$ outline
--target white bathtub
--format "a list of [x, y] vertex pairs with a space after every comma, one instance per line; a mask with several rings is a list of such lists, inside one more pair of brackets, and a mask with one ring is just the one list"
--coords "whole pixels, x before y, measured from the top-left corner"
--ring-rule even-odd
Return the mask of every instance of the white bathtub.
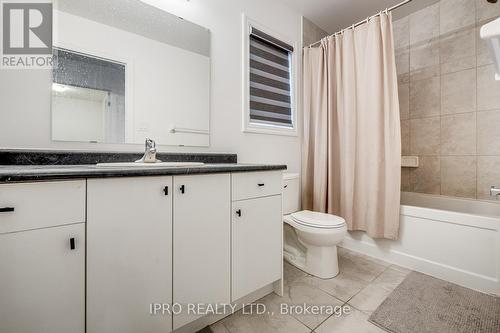
[[477, 290], [500, 295], [500, 203], [447, 197], [403, 192], [401, 198], [400, 236], [398, 241], [382, 240], [374, 240], [360, 232], [350, 232], [343, 243], [343, 247], [372, 256]]

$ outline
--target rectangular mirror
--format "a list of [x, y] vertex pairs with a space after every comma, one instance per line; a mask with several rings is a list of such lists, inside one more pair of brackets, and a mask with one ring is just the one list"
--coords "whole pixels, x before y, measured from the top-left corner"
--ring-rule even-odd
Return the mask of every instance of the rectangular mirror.
[[52, 140], [104, 143], [143, 143], [146, 137], [153, 138], [160, 145], [209, 146], [210, 74], [210, 32], [204, 28], [138, 0], [60, 0], [54, 3], [54, 51], [52, 94]]

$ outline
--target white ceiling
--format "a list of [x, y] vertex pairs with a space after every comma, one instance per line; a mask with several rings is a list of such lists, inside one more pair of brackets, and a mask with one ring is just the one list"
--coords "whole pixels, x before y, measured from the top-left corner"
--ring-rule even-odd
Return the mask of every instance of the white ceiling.
[[[333, 33], [360, 21], [385, 9], [404, 1], [402, 0], [281, 0], [285, 3], [297, 10], [304, 16], [329, 33]], [[400, 8], [394, 15], [401, 17], [407, 14], [427, 6], [439, 0], [414, 0]]]

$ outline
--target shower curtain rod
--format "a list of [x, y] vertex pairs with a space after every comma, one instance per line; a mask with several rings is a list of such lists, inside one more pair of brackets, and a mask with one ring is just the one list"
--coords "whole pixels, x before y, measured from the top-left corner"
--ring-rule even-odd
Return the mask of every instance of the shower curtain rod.
[[[412, 1], [413, 0], [406, 0], [402, 2], [384, 10], [361, 21], [348, 27], [341, 30], [333, 34], [326, 36], [330, 37], [342, 32], [350, 28], [353, 28], [362, 24], [366, 22], [370, 19], [375, 17], [379, 15], [383, 12], [388, 12], [398, 8]], [[309, 48], [315, 45], [320, 43], [325, 37], [322, 38], [322, 39], [309, 45]]]

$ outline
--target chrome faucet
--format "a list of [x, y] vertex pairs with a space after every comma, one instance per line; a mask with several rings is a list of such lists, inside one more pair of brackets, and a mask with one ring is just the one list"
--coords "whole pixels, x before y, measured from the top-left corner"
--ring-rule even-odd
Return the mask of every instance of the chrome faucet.
[[498, 198], [500, 195], [500, 188], [496, 188], [495, 186], [491, 186], [490, 191], [490, 196], [496, 198]]
[[141, 159], [136, 161], [138, 163], [153, 163], [160, 162], [162, 161], [156, 159], [156, 152], [157, 154], [156, 144], [154, 140], [147, 138], [146, 137], [145, 144], [145, 152], [142, 158]]

